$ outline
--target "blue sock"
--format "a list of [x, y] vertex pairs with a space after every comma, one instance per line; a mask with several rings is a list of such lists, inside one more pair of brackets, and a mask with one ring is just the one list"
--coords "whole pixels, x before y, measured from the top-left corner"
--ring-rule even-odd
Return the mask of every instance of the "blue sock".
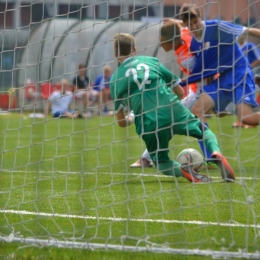
[[[206, 159], [210, 159], [211, 158], [211, 154], [207, 149], [205, 145], [203, 140], [199, 140], [198, 138], [198, 142], [200, 147], [203, 154]], [[206, 123], [203, 124], [206, 125], [208, 128], [208, 124]]]
[[106, 105], [104, 108], [104, 112], [109, 112], [108, 108], [107, 107]]

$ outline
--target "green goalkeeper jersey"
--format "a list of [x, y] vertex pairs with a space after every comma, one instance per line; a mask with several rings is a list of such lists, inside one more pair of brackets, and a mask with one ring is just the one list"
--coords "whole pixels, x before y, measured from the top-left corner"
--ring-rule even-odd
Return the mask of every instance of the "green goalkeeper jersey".
[[172, 88], [178, 85], [180, 81], [179, 77], [173, 74], [164, 66], [159, 62], [157, 58], [146, 56], [134, 56], [124, 61], [113, 74], [110, 81], [110, 91], [114, 104], [115, 114], [126, 106], [134, 112], [136, 129], [137, 134], [151, 131], [169, 125], [183, 117], [183, 112], [186, 116], [186, 111], [177, 96], [172, 92]]

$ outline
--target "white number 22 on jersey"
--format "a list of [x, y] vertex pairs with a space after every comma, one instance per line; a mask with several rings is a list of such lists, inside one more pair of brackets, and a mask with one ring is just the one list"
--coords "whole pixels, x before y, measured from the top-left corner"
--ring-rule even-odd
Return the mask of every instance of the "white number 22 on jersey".
[[[149, 76], [149, 66], [143, 63], [141, 63], [137, 65], [136, 69], [134, 68], [130, 68], [126, 71], [125, 76], [128, 77], [131, 75], [133, 75], [134, 82], [136, 83], [140, 91], [142, 89], [145, 84], [150, 84], [151, 82], [152, 81], [148, 80]], [[144, 69], [144, 77], [142, 81], [143, 82], [139, 82], [137, 74], [137, 70], [142, 70], [142, 66]]]

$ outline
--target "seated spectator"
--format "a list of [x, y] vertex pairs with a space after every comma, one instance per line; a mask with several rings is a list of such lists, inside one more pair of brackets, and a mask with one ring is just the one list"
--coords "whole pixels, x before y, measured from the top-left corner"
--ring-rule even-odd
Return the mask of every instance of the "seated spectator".
[[[93, 91], [92, 93], [97, 97], [98, 101], [99, 108], [100, 110], [100, 114], [106, 115], [110, 115], [107, 105], [107, 103], [110, 97], [110, 93], [109, 82], [111, 77], [112, 71], [110, 66], [108, 65], [106, 65], [102, 74], [99, 75], [96, 79], [94, 84]], [[103, 106], [103, 110], [102, 112], [102, 108]]]
[[73, 80], [73, 89], [75, 90], [74, 94], [76, 98], [83, 100], [84, 110], [83, 116], [87, 118], [87, 117], [91, 117], [91, 114], [89, 110], [88, 112], [89, 91], [89, 79], [86, 75], [86, 68], [84, 64], [79, 64], [78, 69], [78, 74]]
[[72, 101], [73, 97], [73, 96], [72, 92], [68, 89], [70, 89], [70, 85], [68, 81], [66, 79], [62, 79], [61, 82], [61, 89], [59, 90], [54, 91], [49, 98], [47, 102], [48, 102], [46, 108], [45, 106], [44, 116], [47, 117], [48, 115], [49, 110], [51, 107], [51, 112], [53, 117], [57, 118], [58, 117], [78, 118], [80, 115], [79, 113], [74, 113], [74, 112], [70, 110], [70, 105]]

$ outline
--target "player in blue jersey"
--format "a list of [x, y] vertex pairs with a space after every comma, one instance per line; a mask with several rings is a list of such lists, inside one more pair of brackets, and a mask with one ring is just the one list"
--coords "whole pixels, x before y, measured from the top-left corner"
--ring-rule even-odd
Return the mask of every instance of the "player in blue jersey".
[[243, 34], [238, 40], [239, 45], [242, 51], [247, 58], [251, 67], [253, 70], [253, 72], [256, 67], [260, 65], [260, 51], [257, 46], [253, 42], [247, 41], [247, 38], [245, 34]]
[[190, 30], [194, 34], [192, 40], [190, 49], [196, 56], [195, 64], [190, 76], [183, 84], [199, 81], [212, 75], [219, 74], [219, 77], [209, 84], [203, 87], [204, 92], [200, 97], [196, 104], [193, 106], [192, 111], [197, 117], [202, 118], [213, 109], [218, 113], [222, 112], [231, 101], [237, 106], [238, 118], [243, 124], [252, 125], [260, 125], [260, 112], [253, 113], [252, 109], [258, 105], [255, 99], [255, 93], [254, 78], [248, 61], [242, 52], [237, 42], [237, 38], [245, 33], [260, 37], [260, 30], [255, 28], [248, 28], [223, 21], [216, 20], [202, 21], [199, 10], [195, 4], [184, 4], [180, 11], [180, 16], [183, 22]]
[[[252, 42], [247, 41], [246, 36], [244, 33], [243, 35], [238, 38], [238, 43], [242, 51], [247, 58], [252, 69], [253, 73], [260, 64], [260, 51], [256, 45]], [[234, 123], [233, 122], [232, 127], [236, 127], [251, 128], [256, 126], [251, 126], [242, 124], [240, 121], [238, 121]], [[234, 104], [232, 103], [226, 108], [229, 109], [229, 106], [233, 111]], [[259, 91], [259, 88], [257, 84], [255, 84], [256, 91]]]
[[[235, 178], [234, 171], [220, 151], [216, 137], [208, 127], [202, 125], [201, 121], [192, 114], [189, 109], [183, 106], [180, 100], [185, 92], [179, 84], [180, 79], [160, 63], [157, 58], [146, 56], [136, 56], [136, 48], [135, 39], [132, 35], [120, 33], [115, 36], [114, 41], [114, 49], [115, 55], [120, 65], [111, 77], [110, 86], [110, 90], [114, 106], [115, 113], [119, 127], [126, 127], [135, 122], [136, 133], [141, 136], [154, 163], [161, 172], [166, 175], [178, 177], [182, 176], [193, 182], [209, 182], [212, 180], [208, 177], [197, 173], [187, 164], [180, 165], [178, 162], [174, 161], [169, 158], [169, 142], [172, 138], [174, 134], [190, 136], [195, 138], [204, 139], [206, 147], [212, 153], [211, 158], [219, 167], [221, 171], [222, 177], [225, 181], [233, 181]], [[124, 106], [129, 107], [133, 112], [134, 116], [125, 116]]]

